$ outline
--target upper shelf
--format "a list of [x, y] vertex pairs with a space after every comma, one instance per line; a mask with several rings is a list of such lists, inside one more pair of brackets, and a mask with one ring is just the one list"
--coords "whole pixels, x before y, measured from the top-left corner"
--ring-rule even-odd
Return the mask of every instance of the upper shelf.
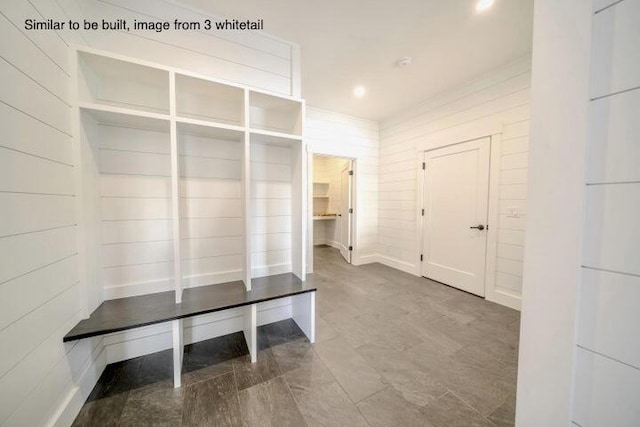
[[78, 94], [81, 102], [113, 106], [154, 113], [169, 114], [170, 109], [169, 86], [169, 73], [165, 70], [158, 69], [86, 52], [78, 52]]
[[250, 141], [254, 143], [272, 145], [289, 146], [293, 143], [300, 142], [303, 138], [301, 136], [276, 132], [253, 129], [251, 129], [250, 134]]
[[236, 126], [243, 126], [243, 120], [244, 90], [241, 88], [183, 75], [176, 73], [176, 110], [179, 117], [198, 119]]
[[170, 124], [169, 117], [159, 114], [154, 113], [140, 112], [122, 108], [106, 106], [95, 104], [81, 103], [79, 106], [82, 117], [90, 117], [98, 124], [148, 130], [168, 133], [170, 130]]
[[249, 97], [250, 110], [249, 115], [250, 128], [255, 130], [272, 132], [280, 134], [287, 134], [299, 136], [302, 134], [302, 103], [289, 99], [251, 91]]

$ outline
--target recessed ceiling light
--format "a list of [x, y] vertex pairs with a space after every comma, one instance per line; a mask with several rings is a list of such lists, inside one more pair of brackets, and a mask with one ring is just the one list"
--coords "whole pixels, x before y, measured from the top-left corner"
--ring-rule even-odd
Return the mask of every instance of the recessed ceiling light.
[[479, 12], [483, 12], [489, 9], [494, 4], [494, 0], [478, 0], [476, 4], [476, 11]]
[[402, 57], [396, 61], [396, 65], [401, 68], [406, 67], [412, 64], [412, 58], [410, 57]]
[[366, 89], [362, 86], [356, 86], [353, 91], [354, 96], [358, 98], [359, 98], [363, 97], [366, 93]]

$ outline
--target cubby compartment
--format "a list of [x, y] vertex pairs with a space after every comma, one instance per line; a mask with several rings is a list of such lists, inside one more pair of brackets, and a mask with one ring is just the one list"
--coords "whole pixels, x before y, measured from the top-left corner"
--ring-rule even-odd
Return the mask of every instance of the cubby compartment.
[[179, 117], [203, 120], [234, 126], [243, 126], [244, 114], [244, 89], [184, 75], [176, 74], [176, 110]]
[[243, 279], [244, 267], [244, 208], [242, 170], [242, 162], [244, 155], [244, 132], [186, 123], [177, 123], [180, 179], [180, 206], [182, 282], [183, 288], [207, 285]]
[[86, 104], [95, 104], [161, 114], [169, 114], [170, 108], [169, 85], [169, 75], [167, 71], [86, 52], [78, 52], [78, 94], [80, 102]]
[[303, 196], [302, 195], [302, 145], [299, 140], [253, 133], [250, 138], [250, 172], [251, 198], [250, 202], [251, 220], [251, 261], [253, 278], [283, 273], [292, 272], [299, 276], [302, 269], [301, 253]]
[[91, 243], [88, 273], [90, 277], [89, 284], [98, 288], [93, 290], [108, 299], [173, 289], [173, 264], [171, 178], [170, 127], [169, 121], [81, 108], [80, 123], [82, 163], [82, 197], [84, 208], [86, 241]]
[[[126, 60], [104, 52], [77, 50], [78, 120], [75, 132], [80, 149], [79, 231], [83, 266], [82, 291], [87, 296], [89, 317], [78, 324], [64, 339], [70, 341], [171, 321], [174, 386], [181, 386], [183, 332], [189, 341], [228, 329], [243, 330], [252, 361], [256, 362], [258, 309], [269, 311], [269, 316], [291, 316], [313, 342], [314, 336], [314, 289], [305, 285], [305, 152], [301, 134], [303, 102], [249, 91], [243, 87], [222, 84], [181, 70]], [[224, 317], [203, 315], [225, 310]], [[139, 330], [139, 339], [148, 339], [147, 331]]]
[[302, 105], [300, 102], [252, 91], [249, 96], [250, 100], [249, 116], [250, 128], [254, 130], [272, 132], [300, 136], [302, 132]]

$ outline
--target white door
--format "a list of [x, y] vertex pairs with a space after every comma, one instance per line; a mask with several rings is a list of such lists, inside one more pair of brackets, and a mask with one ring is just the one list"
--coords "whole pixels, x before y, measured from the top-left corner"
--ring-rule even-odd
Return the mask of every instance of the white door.
[[351, 261], [351, 253], [350, 249], [351, 243], [351, 207], [351, 182], [350, 167], [349, 165], [341, 171], [341, 205], [340, 210], [341, 214], [340, 229], [340, 253], [349, 264]]
[[431, 151], [425, 152], [424, 211], [423, 260], [423, 276], [480, 296], [484, 296], [484, 281], [486, 257], [490, 145], [490, 138], [484, 138]]

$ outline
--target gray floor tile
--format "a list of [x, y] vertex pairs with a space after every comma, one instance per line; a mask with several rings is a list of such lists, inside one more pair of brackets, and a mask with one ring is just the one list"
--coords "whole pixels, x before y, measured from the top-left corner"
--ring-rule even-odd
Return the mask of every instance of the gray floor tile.
[[180, 426], [182, 417], [182, 403], [184, 389], [180, 388], [174, 388], [172, 380], [159, 382], [139, 388], [130, 391], [129, 396], [119, 421], [118, 426], [126, 427], [143, 426], [151, 426], [167, 427]]
[[299, 410], [284, 378], [278, 377], [238, 392], [242, 415], [244, 422], [249, 426], [264, 426], [283, 427], [287, 426], [298, 427], [307, 425]]
[[325, 426], [329, 427], [334, 426], [355, 427], [360, 426], [365, 427], [368, 425], [356, 407], [342, 389], [336, 381], [308, 390], [292, 388], [292, 393], [302, 414], [307, 422], [308, 426]]
[[128, 397], [128, 391], [89, 401], [84, 404], [72, 425], [74, 427], [108, 427], [117, 426]]
[[375, 427], [379, 426], [389, 427], [394, 426], [413, 427], [430, 427], [432, 426], [424, 414], [420, 411], [420, 407], [408, 402], [393, 388], [389, 387], [379, 392], [357, 404], [359, 410], [371, 426]]
[[357, 402], [381, 390], [386, 387], [378, 373], [352, 348], [349, 345], [345, 339], [339, 337], [332, 340], [321, 343], [316, 345], [316, 351], [320, 357], [335, 377], [352, 401]]
[[330, 384], [337, 380], [315, 352], [310, 361], [293, 370], [290, 370], [285, 373], [285, 377], [291, 389], [308, 390]]
[[422, 412], [435, 427], [495, 427], [494, 424], [453, 394], [449, 392], [436, 401], [422, 408]]
[[318, 343], [329, 340], [335, 338], [339, 333], [327, 322], [318, 314], [316, 317], [316, 343]]
[[233, 370], [235, 374], [239, 391], [279, 376], [281, 372], [275, 359], [270, 349], [264, 349], [257, 352], [257, 363], [252, 363], [248, 355], [232, 360]]
[[227, 373], [211, 379], [194, 384], [185, 388], [184, 407], [182, 422], [183, 427], [229, 427], [243, 425], [236, 385], [233, 373]]
[[515, 419], [516, 399], [515, 395], [511, 395], [494, 411], [490, 414], [488, 418], [498, 427], [510, 427], [515, 425]]
[[401, 394], [405, 400], [419, 406], [423, 406], [431, 402], [436, 400], [448, 391], [444, 385], [436, 380], [433, 376], [427, 373], [414, 363], [404, 356], [404, 352], [374, 345], [367, 345], [357, 349], [358, 353], [362, 355], [380, 374], [385, 382], [389, 384]]

